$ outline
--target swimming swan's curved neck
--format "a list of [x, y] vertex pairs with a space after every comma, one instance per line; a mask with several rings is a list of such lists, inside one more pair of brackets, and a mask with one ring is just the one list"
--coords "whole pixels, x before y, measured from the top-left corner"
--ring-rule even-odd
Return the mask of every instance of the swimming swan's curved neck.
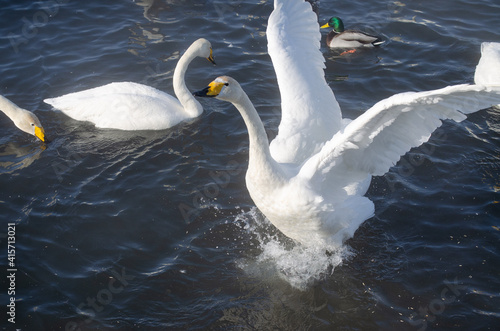
[[188, 89], [185, 83], [185, 74], [188, 67], [192, 60], [198, 56], [198, 49], [192, 45], [193, 46], [189, 47], [179, 60], [174, 71], [173, 80], [173, 84], [174, 92], [186, 112], [192, 117], [196, 117], [200, 115], [203, 111], [201, 104], [196, 100]]
[[23, 112], [23, 109], [22, 109], [13, 103], [11, 101], [0, 95], [0, 111], [1, 111], [10, 118], [14, 120], [19, 114]]

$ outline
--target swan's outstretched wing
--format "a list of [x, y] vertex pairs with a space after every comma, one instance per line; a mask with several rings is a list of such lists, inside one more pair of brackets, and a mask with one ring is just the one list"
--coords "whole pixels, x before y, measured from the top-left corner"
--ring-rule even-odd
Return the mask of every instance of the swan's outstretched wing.
[[316, 155], [302, 168], [301, 173], [311, 179], [324, 180], [332, 172], [336, 179], [349, 177], [354, 173], [361, 175], [383, 175], [409, 150], [427, 141], [434, 130], [440, 126], [445, 119], [452, 119], [458, 122], [464, 120], [467, 114], [496, 105], [500, 103], [500, 86], [489, 87], [485, 86], [464, 84], [451, 86], [434, 91], [401, 93], [380, 101], [348, 125], [343, 132], [339, 133]]
[[318, 151], [325, 142], [331, 139], [341, 126], [341, 115], [340, 108], [331, 89], [325, 81], [324, 72], [324, 58], [320, 50], [320, 44], [321, 36], [316, 14], [312, 10], [310, 4], [302, 0], [274, 0], [274, 10], [269, 18], [267, 30], [268, 52], [272, 59], [278, 82], [281, 96], [282, 116], [278, 136], [271, 142], [271, 153], [278, 162], [289, 163], [300, 163]]
[[49, 104], [75, 120], [92, 122], [99, 128], [108, 128], [126, 130], [158, 130], [168, 128], [187, 118], [182, 106], [177, 99], [166, 93], [145, 85], [129, 82], [117, 82], [90, 89], [44, 100], [44, 102]]

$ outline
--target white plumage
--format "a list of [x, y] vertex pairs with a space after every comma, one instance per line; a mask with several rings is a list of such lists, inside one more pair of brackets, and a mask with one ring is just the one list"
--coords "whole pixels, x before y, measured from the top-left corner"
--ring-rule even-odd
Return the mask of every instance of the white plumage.
[[169, 128], [183, 121], [197, 117], [202, 113], [203, 109], [201, 105], [192, 95], [185, 85], [184, 76], [190, 62], [196, 57], [205, 57], [213, 62], [211, 43], [202, 38], [193, 43], [179, 60], [174, 73], [173, 81], [174, 91], [178, 99], [166, 93], [149, 86], [131, 82], [117, 82], [86, 90], [44, 100], [46, 102], [75, 120], [92, 122], [97, 128], [108, 128], [126, 130], [159, 130]]
[[[305, 245], [315, 245], [336, 249], [345, 240], [351, 237], [362, 222], [374, 214], [374, 205], [368, 198], [364, 197], [373, 175], [382, 175], [411, 148], [427, 141], [434, 130], [447, 118], [460, 122], [470, 113], [500, 103], [500, 86], [478, 85], [455, 85], [432, 91], [400, 93], [379, 102], [343, 128], [340, 110], [331, 91], [324, 80], [323, 70], [323, 58], [319, 50], [319, 31], [317, 21], [308, 3], [301, 0], [274, 0], [275, 9], [269, 19], [268, 32], [269, 49], [278, 79], [282, 102], [282, 121], [279, 127], [279, 133], [270, 147], [264, 127], [251, 101], [236, 81], [228, 76], [219, 77], [205, 89], [194, 94], [198, 96], [212, 96], [233, 103], [242, 115], [249, 133], [249, 163], [246, 179], [247, 188], [257, 207], [283, 234]], [[493, 54], [486, 53], [483, 46], [483, 60], [498, 69], [498, 51]], [[483, 81], [480, 72], [476, 77], [476, 81]]]
[[300, 163], [313, 153], [318, 151], [327, 140], [337, 131], [341, 128], [341, 112], [340, 107], [332, 91], [326, 82], [324, 77], [325, 59], [319, 50], [320, 46], [321, 36], [318, 28], [317, 17], [308, 3], [301, 1], [275, 1], [275, 9], [270, 16], [267, 29], [268, 51], [273, 63], [279, 86], [281, 97], [282, 118], [279, 128], [279, 134], [271, 143], [271, 150], [276, 160], [285, 163]]
[[481, 46], [481, 52], [482, 56], [476, 68], [475, 77], [475, 83], [479, 85], [500, 85], [500, 43], [490, 42], [484, 42]]

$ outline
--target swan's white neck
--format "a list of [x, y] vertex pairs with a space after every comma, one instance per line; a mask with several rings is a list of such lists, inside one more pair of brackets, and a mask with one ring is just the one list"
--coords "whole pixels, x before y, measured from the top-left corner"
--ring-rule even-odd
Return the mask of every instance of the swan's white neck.
[[198, 56], [198, 48], [192, 44], [186, 51], [179, 60], [174, 71], [173, 80], [173, 86], [175, 94], [187, 113], [192, 117], [196, 117], [200, 115], [203, 111], [201, 104], [196, 100], [192, 94], [188, 89], [185, 83], [185, 74], [188, 67], [192, 60]]
[[6, 114], [9, 118], [14, 119], [17, 115], [22, 109], [17, 106], [9, 100], [4, 97], [0, 95], [0, 111], [1, 111]]
[[278, 187], [285, 181], [279, 165], [271, 156], [267, 134], [260, 118], [253, 104], [245, 93], [241, 91], [242, 92], [237, 100], [231, 101], [238, 110], [243, 118], [248, 130], [249, 138], [249, 163], [247, 175], [247, 182], [249, 177], [253, 180], [261, 180], [266, 182], [265, 187], [271, 186]]
[[6, 98], [0, 95], [0, 111], [4, 112], [18, 127], [18, 119], [27, 111], [19, 107], [12, 102]]

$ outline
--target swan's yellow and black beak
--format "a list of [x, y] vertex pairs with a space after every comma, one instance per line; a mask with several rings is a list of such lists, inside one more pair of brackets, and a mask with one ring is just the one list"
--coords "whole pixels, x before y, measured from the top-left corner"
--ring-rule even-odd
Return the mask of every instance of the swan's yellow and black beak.
[[329, 25], [331, 24], [327, 23], [323, 25], [319, 28], [328, 28], [331, 26]]
[[35, 126], [35, 136], [39, 138], [42, 142], [46, 142], [46, 139], [44, 129], [41, 127]]
[[211, 48], [210, 49], [210, 54], [208, 58], [207, 58], [212, 64], [216, 65], [216, 62], [214, 61], [213, 52]]
[[205, 88], [199, 91], [194, 92], [193, 94], [194, 96], [203, 97], [217, 97], [220, 93], [222, 89], [228, 83], [213, 81]]

